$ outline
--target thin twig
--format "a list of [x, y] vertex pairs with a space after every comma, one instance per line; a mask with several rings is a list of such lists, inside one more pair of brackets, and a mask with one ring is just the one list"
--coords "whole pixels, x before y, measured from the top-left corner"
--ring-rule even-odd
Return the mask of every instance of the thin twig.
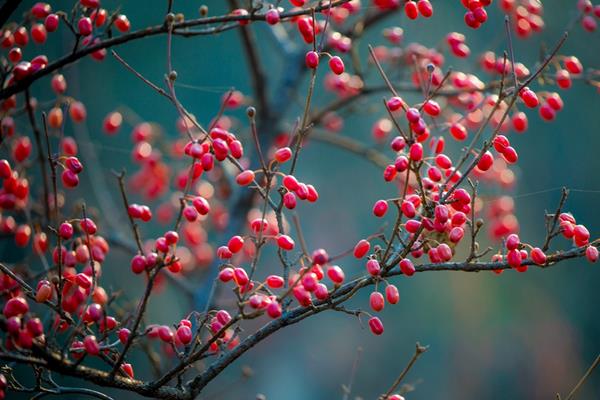
[[123, 200], [124, 208], [129, 220], [138, 250], [139, 254], [144, 254], [143, 246], [138, 226], [129, 212], [130, 204], [127, 197], [125, 185], [125, 172], [124, 170], [119, 174], [115, 174], [117, 178], [122, 199]]
[[566, 201], [569, 194], [569, 190], [563, 186], [561, 194], [561, 198], [554, 214], [553, 213], [552, 222], [548, 226], [546, 237], [542, 249], [544, 252], [548, 250], [550, 246], [550, 243], [554, 235], [559, 219], [561, 213]]
[[43, 191], [44, 198], [43, 202], [45, 214], [45, 220], [47, 224], [50, 220], [49, 191], [48, 184], [48, 178], [43, 148], [41, 140], [41, 134], [36, 122], [33, 108], [31, 102], [32, 101], [30, 96], [29, 89], [25, 89], [25, 94], [26, 108], [30, 124], [34, 134], [38, 156], [38, 161], [40, 165]]
[[574, 397], [576, 393], [583, 385], [594, 370], [600, 363], [600, 354], [599, 354], [594, 361], [590, 366], [586, 372], [571, 391], [570, 392], [565, 399], [566, 400], [572, 400]]
[[417, 360], [428, 348], [428, 346], [421, 346], [417, 341], [415, 352], [409, 362], [404, 369], [396, 379], [386, 393], [378, 398], [381, 400], [386, 400], [394, 391], [402, 381], [407, 374], [413, 366]]

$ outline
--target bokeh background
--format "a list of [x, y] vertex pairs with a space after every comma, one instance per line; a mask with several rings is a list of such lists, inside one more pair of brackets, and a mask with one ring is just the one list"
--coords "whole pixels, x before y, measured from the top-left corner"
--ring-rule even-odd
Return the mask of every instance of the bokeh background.
[[[567, 393], [600, 351], [600, 290], [600, 266], [577, 260], [543, 271], [534, 268], [523, 274], [508, 271], [503, 274], [446, 272], [417, 274], [413, 277], [394, 279], [401, 292], [401, 302], [382, 311], [386, 334], [376, 338], [354, 318], [344, 314], [325, 313], [277, 333], [244, 356], [205, 390], [206, 398], [251, 400], [260, 392], [270, 399], [342, 399], [341, 384], [348, 384], [358, 347], [362, 349], [351, 397], [374, 398], [388, 387], [412, 355], [416, 341], [431, 346], [404, 381], [416, 385], [406, 399], [553, 399], [556, 392]], [[600, 231], [600, 188], [598, 147], [600, 143], [600, 104], [596, 89], [576, 81], [572, 90], [561, 92], [566, 106], [552, 125], [541, 121], [534, 112], [530, 114], [530, 131], [510, 137], [521, 156], [515, 169], [519, 182], [508, 193], [514, 196], [523, 240], [538, 244], [544, 233], [544, 210], [555, 210], [562, 186], [573, 188], [566, 207], [597, 236]], [[109, 56], [101, 64], [87, 58], [65, 69], [70, 94], [88, 104], [88, 118], [85, 128], [66, 127], [85, 146], [91, 146], [101, 169], [91, 176], [86, 169], [79, 192], [91, 206], [98, 206], [98, 195], [106, 201], [118, 201], [118, 190], [110, 169], [132, 168], [130, 145], [127, 123], [117, 136], [107, 137], [101, 131], [101, 121], [110, 110], [126, 109], [128, 123], [142, 120], [160, 123], [166, 135], [176, 136], [176, 110]], [[364, 160], [315, 141], [303, 150], [297, 175], [318, 187], [321, 197], [317, 205], [300, 205], [298, 210], [310, 249], [324, 247], [335, 255], [379, 228], [381, 222], [370, 216], [372, 202], [394, 192], [392, 187], [383, 183], [380, 170]], [[197, 88], [178, 87], [178, 99], [205, 124], [215, 115], [222, 94], [230, 87], [252, 94], [238, 33], [234, 30], [215, 36], [174, 39], [173, 62], [181, 82]], [[505, 42], [503, 16], [494, 4], [490, 9], [489, 21], [476, 32], [467, 29], [462, 20], [462, 8], [456, 2], [436, 1], [434, 18], [408, 22], [397, 14], [374, 27], [360, 42], [361, 55], [366, 58], [366, 45], [382, 43], [382, 28], [401, 25], [405, 32], [405, 41], [436, 46], [450, 30], [465, 33], [473, 54], [466, 62], [448, 56], [446, 66], [473, 68], [476, 55], [487, 49], [502, 53]], [[516, 59], [529, 65], [537, 59], [541, 42], [550, 47], [558, 40], [575, 9], [574, 1], [548, 0], [544, 2], [545, 31], [515, 45]], [[150, 79], [161, 83], [166, 69], [166, 39], [163, 35], [120, 46], [118, 53]], [[143, 281], [129, 273], [128, 254], [117, 249], [103, 269], [106, 287], [127, 287], [127, 296], [134, 300], [143, 290]], [[112, 10], [120, 3], [135, 29], [162, 22], [167, 1], [105, 1], [102, 6]], [[151, 302], [150, 321], [171, 324], [189, 311], [188, 299], [174, 288], [168, 287]], [[385, 114], [364, 105], [380, 104], [378, 95], [348, 112], [342, 133], [371, 145], [370, 125]], [[600, 66], [599, 36], [575, 27], [561, 53], [577, 55], [586, 67]], [[281, 55], [264, 25], [255, 27], [262, 59], [273, 83], [283, 75]], [[225, 12], [226, 1], [174, 0], [174, 10], [197, 17], [199, 5], [208, 4], [212, 16]], [[50, 35], [48, 53], [50, 60], [70, 50], [71, 40], [66, 33]], [[585, 385], [579, 399], [600, 398], [600, 372], [595, 373]], [[290, 124], [299, 116], [307, 82], [302, 82], [297, 100], [289, 114]], [[41, 101], [48, 98], [47, 79], [35, 84], [33, 93]], [[318, 87], [314, 105], [325, 105], [334, 97]], [[367, 307], [369, 290], [364, 290], [351, 301], [352, 306]], [[135, 367], [137, 376], [149, 376], [150, 371], [142, 356]], [[342, 262], [348, 271], [362, 271], [361, 264], [349, 259]], [[161, 232], [158, 225], [144, 231], [148, 238]], [[69, 8], [72, 1], [55, 1], [54, 8]], [[251, 378], [241, 378], [244, 365], [253, 369]], [[108, 390], [116, 399], [134, 396]], [[370, 81], [375, 83], [376, 73], [369, 71]], [[571, 244], [558, 239], [557, 243], [566, 248]], [[232, 114], [243, 120], [243, 110]], [[34, 3], [24, 0], [23, 9]], [[103, 178], [103, 185], [91, 184]]]

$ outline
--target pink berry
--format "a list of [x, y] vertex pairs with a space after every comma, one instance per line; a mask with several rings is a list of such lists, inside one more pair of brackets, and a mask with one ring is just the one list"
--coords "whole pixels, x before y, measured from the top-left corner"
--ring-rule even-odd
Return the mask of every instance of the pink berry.
[[236, 180], [237, 184], [241, 186], [246, 186], [253, 182], [255, 177], [255, 175], [253, 171], [249, 170], [246, 170], [237, 175]]
[[327, 275], [332, 282], [337, 285], [339, 285], [344, 282], [345, 275], [343, 271], [339, 266], [333, 265], [334, 266], [330, 266], [327, 270]]
[[294, 248], [295, 244], [292, 238], [286, 235], [282, 235], [278, 237], [277, 242], [278, 246], [282, 249], [288, 251], [292, 250]]
[[386, 213], [388, 209], [388, 203], [384, 200], [378, 200], [375, 204], [373, 208], [373, 214], [377, 217], [383, 217]]
[[345, 67], [343, 62], [341, 58], [337, 56], [334, 56], [330, 58], [329, 62], [329, 66], [332, 72], [337, 75], [341, 75], [344, 71]]
[[372, 333], [378, 336], [384, 333], [384, 328], [383, 324], [379, 318], [377, 317], [373, 317], [369, 319], [368, 324]]
[[266, 22], [270, 25], [275, 25], [280, 22], [280, 15], [276, 8], [272, 8], [266, 12], [265, 17]]
[[359, 259], [365, 256], [369, 250], [370, 248], [370, 244], [368, 240], [362, 239], [356, 245], [353, 252], [355, 257]]
[[546, 263], [547, 257], [545, 253], [539, 248], [535, 247], [537, 248], [532, 249], [531, 253], [531, 257], [534, 262], [538, 265], [543, 265]]
[[384, 297], [381, 293], [377, 292], [372, 292], [370, 296], [370, 306], [375, 312], [379, 312], [383, 309], [385, 305], [385, 301]]
[[391, 304], [397, 304], [399, 301], [400, 296], [397, 287], [391, 284], [386, 287], [386, 297], [387, 301]]
[[305, 60], [307, 67], [314, 69], [318, 67], [319, 61], [319, 56], [317, 52], [313, 51], [310, 51], [306, 53]]
[[92, 22], [90, 18], [88, 17], [82, 17], [78, 22], [77, 26], [79, 34], [83, 36], [87, 36], [91, 34], [93, 29]]
[[585, 253], [587, 258], [589, 262], [594, 263], [598, 260], [599, 256], [599, 252], [597, 247], [593, 246], [588, 246]]
[[411, 260], [405, 258], [400, 261], [399, 265], [401, 270], [404, 275], [408, 276], [412, 276], [415, 272], [416, 270]]

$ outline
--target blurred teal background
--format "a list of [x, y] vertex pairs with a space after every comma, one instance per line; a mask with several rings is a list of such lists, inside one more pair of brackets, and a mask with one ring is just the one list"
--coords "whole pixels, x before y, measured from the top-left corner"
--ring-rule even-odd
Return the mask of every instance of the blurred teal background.
[[[579, 259], [544, 271], [532, 269], [526, 273], [426, 273], [395, 280], [402, 296], [398, 306], [387, 306], [382, 315], [386, 330], [382, 337], [375, 337], [353, 317], [336, 313], [325, 313], [275, 334], [239, 360], [206, 389], [205, 398], [250, 400], [262, 392], [269, 400], [342, 399], [341, 385], [348, 383], [358, 346], [363, 349], [351, 395], [373, 400], [390, 385], [412, 355], [416, 340], [431, 347], [405, 379], [417, 389], [406, 395], [406, 399], [553, 399], [556, 392], [567, 393], [600, 351], [600, 290], [600, 267]], [[578, 81], [570, 91], [561, 92], [566, 105], [553, 124], [541, 122], [535, 112], [529, 112], [530, 128], [526, 134], [510, 136], [521, 157], [515, 169], [519, 181], [513, 191], [523, 240], [538, 244], [544, 233], [544, 210], [555, 210], [562, 185], [587, 192], [572, 192], [566, 207], [597, 237], [600, 230], [600, 186], [599, 169], [600, 121], [598, 92]], [[370, 215], [372, 202], [393, 192], [393, 187], [384, 184], [379, 169], [351, 154], [314, 142], [303, 150], [297, 175], [318, 187], [321, 197], [317, 205], [300, 205], [299, 211], [309, 248], [325, 247], [334, 255], [381, 227]], [[146, 87], [109, 55], [101, 64], [88, 58], [64, 70], [70, 94], [88, 104], [87, 130], [97, 152], [110, 197], [118, 201], [117, 185], [109, 169], [132, 168], [128, 125], [118, 135], [109, 138], [100, 131], [103, 117], [118, 107], [126, 107], [142, 119], [162, 124], [165, 134], [175, 137], [176, 110], [164, 99]], [[200, 90], [177, 88], [179, 100], [205, 124], [215, 115], [221, 96], [229, 86], [250, 94], [251, 90], [238, 33], [234, 30], [215, 36], [174, 39], [173, 62], [181, 83], [204, 87]], [[473, 54], [467, 63], [448, 56], [446, 65], [459, 69], [474, 64], [475, 57], [487, 48], [502, 53], [505, 40], [502, 15], [493, 4], [487, 23], [476, 32], [467, 29], [462, 20], [462, 8], [456, 2], [436, 1], [434, 18], [408, 22], [395, 15], [375, 27], [360, 42], [361, 54], [366, 57], [366, 45], [382, 43], [382, 28], [398, 25], [405, 29], [405, 42], [417, 41], [435, 47], [449, 30], [465, 33]], [[575, 9], [574, 1], [544, 0], [546, 30], [514, 45], [517, 60], [531, 65], [537, 58], [541, 41], [551, 48], [558, 39]], [[129, 43], [117, 49], [121, 56], [151, 80], [161, 83], [166, 69], [166, 36]], [[127, 296], [134, 300], [144, 288], [141, 280], [129, 273], [128, 254], [115, 249], [103, 269], [106, 287], [128, 287]], [[102, 1], [109, 10], [120, 4], [132, 23], [132, 30], [162, 22], [167, 1]], [[561, 53], [577, 55], [585, 67], [600, 66], [599, 36], [575, 27]], [[170, 288], [151, 301], [151, 322], [172, 323], [190, 310], [187, 300], [175, 289]], [[368, 107], [357, 107], [348, 115], [341, 133], [371, 144], [371, 123], [385, 115], [380, 108], [371, 114]], [[253, 27], [259, 40], [262, 59], [269, 72], [269, 81], [276, 84], [283, 71], [281, 57], [264, 25]], [[225, 1], [174, 0], [174, 10], [196, 18], [200, 4], [208, 4], [211, 16], [225, 12]], [[579, 399], [600, 398], [600, 370], [584, 386]], [[50, 34], [49, 59], [69, 51], [72, 42]], [[307, 81], [303, 82], [289, 117], [290, 124], [299, 116]], [[90, 189], [91, 176], [85, 174], [80, 192], [92, 206], [96, 200]], [[48, 79], [35, 84], [34, 94], [42, 101], [48, 96]], [[367, 308], [368, 288], [355, 297], [350, 306]], [[319, 88], [314, 102], [317, 107], [333, 99], [332, 95]], [[142, 357], [135, 366], [138, 378], [151, 375]], [[343, 262], [348, 272], [360, 273], [363, 266], [351, 259]], [[240, 385], [241, 366], [251, 366], [254, 375]], [[70, 7], [73, 2], [57, 1], [53, 8]], [[147, 238], [162, 232], [146, 230]], [[375, 96], [368, 102], [378, 104], [380, 96]], [[571, 244], [558, 239], [560, 246], [567, 247]], [[124, 393], [113, 393], [116, 398], [125, 398]]]

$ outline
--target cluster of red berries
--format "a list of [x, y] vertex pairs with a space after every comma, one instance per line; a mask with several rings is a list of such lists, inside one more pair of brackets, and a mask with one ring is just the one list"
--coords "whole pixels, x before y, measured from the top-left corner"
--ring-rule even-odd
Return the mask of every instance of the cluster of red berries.
[[[29, 181], [26, 177], [21, 177], [18, 171], [14, 170], [8, 160], [2, 159], [0, 162], [0, 179], [2, 179], [2, 188], [0, 188], [0, 207], [4, 210], [23, 209], [27, 206], [29, 199]], [[26, 160], [31, 151], [31, 143], [28, 137], [24, 136], [16, 140], [13, 149], [13, 157], [18, 164]]]
[[[37, 55], [29, 61], [23, 61], [23, 50], [29, 42], [30, 35], [35, 44], [40, 45], [46, 42], [48, 34], [58, 30], [61, 18], [58, 13], [52, 13], [52, 7], [47, 3], [37, 2], [27, 13], [24, 24], [5, 29], [0, 34], [0, 46], [8, 50], [8, 58], [14, 65], [11, 76], [6, 83], [8, 85], [21, 80], [41, 69], [45, 68], [48, 63], [46, 55]], [[99, 7], [99, 1], [89, 0], [83, 0], [78, 3], [80, 16], [74, 29], [78, 35], [83, 37], [82, 44], [85, 46], [97, 43], [99, 39], [93, 37], [94, 29], [99, 29], [108, 24], [108, 14], [106, 10]], [[110, 26], [115, 28], [122, 33], [130, 30], [130, 23], [126, 15], [118, 14], [110, 22]], [[101, 60], [105, 58], [106, 49], [98, 49], [91, 54], [94, 59]]]
[[297, 203], [297, 199], [304, 200], [313, 203], [317, 201], [319, 197], [319, 195], [316, 189], [313, 185], [300, 182], [292, 175], [286, 175], [282, 180], [283, 185], [287, 191], [283, 196], [283, 202], [285, 207], [289, 209], [294, 209]]
[[433, 6], [429, 0], [373, 0], [374, 5], [381, 10], [394, 10], [403, 7], [404, 12], [407, 17], [412, 20], [417, 19], [420, 15], [425, 18], [430, 18], [433, 14]]
[[482, 24], [486, 22], [488, 17], [487, 12], [485, 8], [489, 6], [492, 2], [492, 0], [461, 0], [462, 4], [467, 10], [464, 16], [465, 24], [471, 28], [475, 29], [479, 28]]
[[544, 28], [545, 24], [542, 17], [543, 13], [543, 7], [542, 2], [533, 0], [500, 0], [499, 5], [502, 11], [510, 16], [513, 23], [513, 28], [519, 38], [527, 38], [533, 33], [539, 32]]
[[501, 196], [489, 202], [487, 214], [490, 227], [489, 228], [489, 234], [492, 239], [500, 240], [508, 235], [519, 231], [519, 226], [518, 221], [514, 213], [514, 201], [512, 197], [508, 196]]
[[594, 32], [597, 28], [598, 24], [597, 19], [600, 19], [600, 4], [593, 5], [591, 0], [578, 0], [577, 5], [578, 9], [584, 14], [580, 21], [581, 25], [586, 31], [590, 32]]
[[64, 159], [63, 163], [60, 164], [63, 165], [64, 169], [61, 175], [61, 179], [63, 184], [66, 188], [72, 188], [76, 187], [79, 183], [79, 179], [78, 175], [83, 171], [83, 166], [77, 157], [72, 156]]
[[35, 341], [42, 346], [45, 342], [43, 322], [38, 318], [28, 316], [29, 306], [24, 297], [17, 296], [9, 299], [5, 304], [3, 310], [3, 314], [6, 319], [5, 329], [8, 335], [5, 338], [4, 343], [7, 349], [11, 350], [16, 348], [31, 349]]
[[481, 67], [485, 72], [496, 75], [500, 75], [504, 74], [507, 76], [511, 74], [514, 69], [518, 79], [523, 79], [530, 75], [530, 71], [523, 63], [515, 62], [514, 67], [511, 60], [505, 60], [504, 57], [499, 56], [490, 51], [486, 51], [481, 55], [479, 59]]
[[563, 68], [557, 68], [555, 75], [555, 81], [557, 86], [562, 89], [567, 89], [571, 88], [572, 84], [572, 79], [579, 77], [583, 74], [584, 70], [582, 65], [578, 58], [574, 56], [564, 56], [561, 61]]
[[456, 32], [451, 32], [446, 35], [446, 41], [449, 46], [452, 53], [454, 55], [457, 57], [462, 58], [468, 57], [470, 54], [470, 48], [466, 44], [466, 39], [464, 35]]
[[[329, 56], [329, 67], [332, 72], [337, 75], [343, 74], [345, 69], [344, 64], [342, 60], [339, 56]], [[315, 51], [308, 51], [305, 57], [305, 62], [307, 66], [312, 69], [318, 68], [320, 55]]]

